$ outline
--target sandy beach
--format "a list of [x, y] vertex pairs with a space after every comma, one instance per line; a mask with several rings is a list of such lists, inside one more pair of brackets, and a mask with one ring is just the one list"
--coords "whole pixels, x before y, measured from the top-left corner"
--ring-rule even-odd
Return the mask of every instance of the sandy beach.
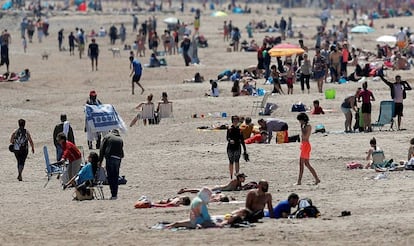
[[[251, 116], [255, 125], [261, 116], [251, 115], [252, 103], [262, 97], [231, 97], [231, 82], [219, 82], [220, 97], [216, 98], [204, 97], [210, 88], [209, 80], [225, 69], [241, 69], [257, 64], [256, 52], [225, 52], [229, 43], [223, 43], [221, 31], [224, 20], [230, 20], [242, 30], [242, 39], [248, 40], [245, 28], [248, 21], [266, 19], [268, 24], [280, 19], [275, 10], [266, 10], [265, 5], [253, 5], [251, 15], [230, 14], [226, 17], [211, 17], [211, 11], [202, 12], [200, 32], [208, 39], [209, 47], [197, 49], [202, 64], [185, 67], [182, 55], [164, 56], [169, 66], [157, 68], [144, 68], [141, 81], [145, 89], [144, 94], [131, 95], [131, 84], [129, 76], [129, 51], [123, 51], [119, 39], [114, 47], [121, 48], [121, 57], [113, 57], [108, 37], [96, 39], [100, 46], [99, 71], [92, 73], [89, 59], [58, 51], [57, 33], [62, 27], [66, 30], [64, 44], [67, 48], [67, 35], [77, 27], [84, 28], [87, 33], [102, 26], [108, 29], [111, 24], [125, 23], [127, 30], [127, 43], [132, 44], [136, 35], [132, 32], [132, 17], [128, 14], [61, 14], [49, 17], [50, 35], [39, 44], [35, 37], [24, 54], [19, 35], [20, 15], [3, 15], [0, 21], [0, 28], [9, 30], [12, 36], [10, 47], [11, 72], [19, 72], [26, 68], [31, 70], [30, 82], [0, 83], [1, 144], [0, 153], [2, 161], [0, 200], [0, 245], [82, 245], [86, 243], [105, 245], [206, 245], [210, 244], [225, 245], [412, 245], [414, 241], [414, 212], [410, 211], [414, 203], [414, 171], [390, 172], [386, 180], [373, 180], [378, 173], [371, 169], [346, 170], [345, 163], [357, 161], [365, 165], [366, 152], [369, 148], [369, 140], [374, 136], [388, 159], [406, 160], [410, 140], [413, 136], [414, 107], [413, 92], [408, 92], [404, 105], [403, 131], [379, 131], [376, 127], [372, 133], [343, 134], [345, 118], [339, 107], [346, 96], [362, 84], [351, 82], [343, 84], [326, 83], [324, 89], [335, 88], [337, 97], [330, 101], [317, 91], [316, 81], [311, 81], [310, 94], [301, 94], [299, 83], [294, 84], [294, 95], [273, 95], [268, 100], [280, 107], [271, 115], [289, 122], [289, 135], [300, 134], [300, 125], [296, 119], [297, 113], [290, 111], [292, 104], [302, 102], [309, 107], [316, 98], [324, 109], [331, 109], [324, 115], [310, 115], [310, 125], [324, 124], [328, 134], [311, 134], [312, 151], [310, 161], [323, 181], [315, 187], [311, 174], [305, 169], [302, 186], [293, 186], [297, 179], [299, 158], [299, 143], [277, 144], [252, 144], [247, 146], [251, 162], [241, 161], [241, 171], [248, 175], [247, 181], [269, 180], [274, 206], [294, 191], [301, 197], [309, 197], [322, 213], [319, 219], [287, 220], [265, 219], [254, 227], [241, 229], [216, 229], [175, 231], [148, 229], [158, 222], [188, 219], [189, 207], [134, 209], [134, 202], [143, 195], [156, 200], [175, 196], [179, 189], [225, 184], [229, 181], [225, 131], [199, 131], [196, 127], [230, 123], [230, 118], [207, 117], [223, 111], [228, 115]], [[59, 180], [53, 178], [45, 189], [46, 176], [42, 146], [48, 146], [51, 159], [56, 155], [51, 135], [61, 113], [66, 113], [75, 133], [76, 144], [87, 149], [83, 107], [90, 91], [95, 89], [101, 102], [113, 105], [128, 126], [136, 114], [135, 106], [144, 101], [150, 92], [156, 102], [160, 100], [162, 91], [167, 93], [174, 106], [174, 117], [163, 120], [159, 125], [144, 126], [141, 121], [123, 134], [125, 157], [122, 161], [120, 174], [126, 176], [127, 184], [120, 186], [118, 200], [72, 201], [73, 189], [62, 190]], [[15, 157], [7, 149], [10, 137], [20, 118], [24, 118], [35, 143], [35, 154], [29, 154], [21, 182], [16, 181], [17, 171]], [[377, 36], [396, 33], [398, 26], [410, 26], [413, 17], [374, 20], [375, 32], [367, 34], [352, 34], [351, 45], [374, 51]], [[305, 34], [304, 44], [314, 48], [316, 27], [321, 21], [313, 16], [320, 11], [316, 9], [283, 9], [283, 17], [292, 16], [294, 25]], [[372, 120], [377, 121], [380, 101], [390, 100], [389, 88], [382, 82], [371, 77], [367, 81], [377, 100], [373, 102]], [[209, 204], [210, 215], [226, 215], [244, 204]], [[387, 75], [392, 82], [398, 73], [412, 85], [413, 71], [389, 71]], [[208, 81], [201, 83], [183, 83], [184, 79], [191, 79], [199, 71]], [[333, 18], [328, 26], [348, 18], [340, 10], [332, 12]], [[157, 13], [159, 34], [167, 27], [162, 20], [172, 14]], [[188, 13], [182, 14], [177, 12], [176, 16], [185, 22], [192, 22], [195, 15]], [[247, 191], [227, 192], [239, 201], [244, 201]], [[257, 81], [257, 87], [271, 90], [273, 85], [264, 85], [264, 78]], [[254, 38], [260, 44], [266, 33], [255, 33]], [[140, 23], [151, 15], [143, 13], [138, 15]], [[343, 210], [351, 211], [351, 216], [339, 217]], [[147, 56], [140, 59], [143, 64], [150, 62], [148, 49]], [[50, 53], [48, 60], [42, 60], [42, 52]], [[380, 28], [392, 23], [396, 25], [395, 29]], [[106, 198], [111, 197], [107, 185], [104, 190]], [[205, 115], [204, 118], [191, 118], [192, 114]], [[0, 73], [5, 73], [5, 66], [0, 66]], [[296, 38], [285, 41], [297, 44]]]

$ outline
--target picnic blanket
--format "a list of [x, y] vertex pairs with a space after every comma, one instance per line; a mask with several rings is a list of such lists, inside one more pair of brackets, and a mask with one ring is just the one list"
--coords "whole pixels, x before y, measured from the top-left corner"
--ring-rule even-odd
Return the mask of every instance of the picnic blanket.
[[120, 129], [124, 134], [127, 129], [124, 122], [115, 109], [113, 105], [109, 104], [101, 104], [99, 105], [85, 105], [85, 118], [88, 129], [92, 132], [105, 132], [109, 131], [113, 129]]

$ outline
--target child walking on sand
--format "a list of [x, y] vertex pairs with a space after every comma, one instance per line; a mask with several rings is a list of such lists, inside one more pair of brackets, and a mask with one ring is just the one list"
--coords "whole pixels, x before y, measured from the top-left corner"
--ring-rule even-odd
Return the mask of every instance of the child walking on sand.
[[309, 122], [309, 118], [306, 113], [301, 113], [297, 116], [297, 120], [300, 122], [301, 126], [301, 144], [300, 149], [301, 149], [299, 166], [300, 165], [298, 180], [296, 184], [301, 185], [302, 178], [304, 169], [304, 166], [306, 166], [312, 174], [315, 179], [315, 185], [316, 185], [321, 182], [320, 181], [314, 169], [310, 164], [309, 159], [310, 159], [311, 145], [309, 141], [310, 136], [312, 129], [311, 125], [307, 122]]

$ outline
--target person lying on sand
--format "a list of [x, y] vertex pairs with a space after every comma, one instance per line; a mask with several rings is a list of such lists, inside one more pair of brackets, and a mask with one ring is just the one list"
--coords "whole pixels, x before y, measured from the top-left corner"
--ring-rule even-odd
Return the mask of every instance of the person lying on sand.
[[[231, 181], [226, 185], [221, 186], [217, 186], [211, 189], [213, 191], [235, 191], [242, 190], [243, 186], [242, 183], [245, 182], [245, 178], [248, 177], [243, 173], [241, 173], [236, 175], [236, 179], [234, 179]], [[181, 194], [186, 192], [195, 193], [199, 192], [201, 190], [197, 189], [191, 189], [183, 188], [178, 191], [177, 194]]]
[[208, 211], [207, 204], [209, 203], [212, 193], [210, 189], [204, 186], [197, 195], [192, 201], [190, 205], [190, 212], [189, 219], [172, 223], [165, 226], [169, 229], [181, 227], [192, 228], [202, 228], [221, 227], [221, 225], [213, 222], [210, 215]]

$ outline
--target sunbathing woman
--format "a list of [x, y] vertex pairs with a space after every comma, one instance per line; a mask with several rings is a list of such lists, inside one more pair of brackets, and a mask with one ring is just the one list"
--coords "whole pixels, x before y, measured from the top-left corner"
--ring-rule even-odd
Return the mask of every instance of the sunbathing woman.
[[[364, 167], [367, 169], [371, 167], [373, 163], [373, 157], [372, 155], [374, 151], [378, 151], [382, 150], [376, 145], [376, 140], [374, 136], [370, 141], [370, 149], [366, 152], [367, 154], [366, 159], [368, 162], [366, 166]], [[379, 160], [382, 162], [385, 160]]]
[[210, 215], [208, 211], [207, 204], [209, 203], [212, 192], [209, 188], [204, 187], [197, 195], [192, 201], [190, 205], [190, 214], [189, 219], [181, 221], [175, 222], [166, 226], [166, 228], [175, 228], [179, 227], [194, 228], [200, 228], [219, 227], [220, 225], [215, 224], [211, 219]]
[[[217, 186], [211, 189], [213, 191], [235, 191], [242, 190], [244, 186], [242, 184], [247, 176], [243, 173], [241, 173], [236, 175], [236, 179], [234, 179], [231, 181], [226, 185], [221, 186]], [[183, 188], [178, 191], [178, 194], [186, 193], [184, 192], [196, 193], [200, 191], [199, 189], [191, 189]]]

